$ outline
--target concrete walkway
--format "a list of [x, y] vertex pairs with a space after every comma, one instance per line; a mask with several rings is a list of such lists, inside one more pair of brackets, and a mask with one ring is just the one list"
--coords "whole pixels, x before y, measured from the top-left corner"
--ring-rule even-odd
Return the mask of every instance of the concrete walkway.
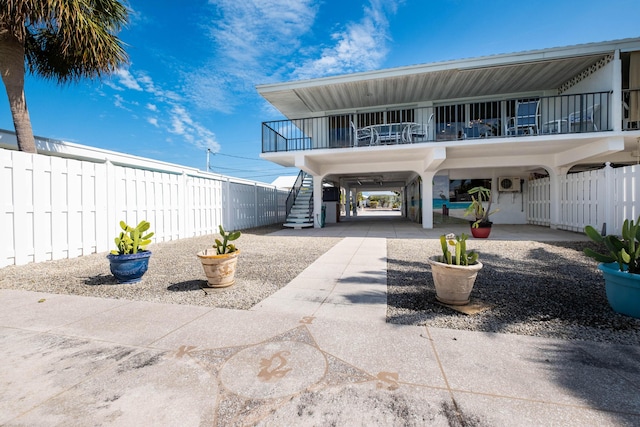
[[[356, 229], [281, 290], [248, 311], [0, 290], [0, 426], [112, 425], [195, 426], [199, 425], [348, 426], [432, 425], [437, 426], [640, 426], [640, 347], [386, 324], [385, 320], [386, 300], [386, 239], [392, 231]], [[393, 229], [395, 237], [403, 231]]]

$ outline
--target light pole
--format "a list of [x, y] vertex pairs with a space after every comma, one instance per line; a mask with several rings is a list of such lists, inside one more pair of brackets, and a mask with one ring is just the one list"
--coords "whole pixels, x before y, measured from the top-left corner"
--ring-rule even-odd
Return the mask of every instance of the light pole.
[[209, 172], [210, 170], [210, 156], [211, 150], [209, 149], [207, 149], [206, 164], [206, 171]]

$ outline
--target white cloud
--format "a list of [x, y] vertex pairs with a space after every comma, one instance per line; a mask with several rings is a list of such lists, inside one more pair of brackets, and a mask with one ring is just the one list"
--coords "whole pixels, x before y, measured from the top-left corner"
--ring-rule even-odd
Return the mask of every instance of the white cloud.
[[[110, 82], [105, 85], [119, 92], [113, 96], [115, 107], [131, 112], [134, 119], [138, 119], [136, 112], [142, 104], [148, 110], [157, 114], [146, 119], [149, 124], [167, 132], [181, 137], [184, 141], [201, 149], [209, 149], [214, 152], [220, 151], [220, 147], [214, 133], [195, 121], [193, 119], [185, 107], [181, 103], [183, 97], [173, 91], [165, 90], [160, 86], [154, 83], [153, 79], [144, 71], [133, 72], [121, 69], [115, 73], [118, 78], [119, 85]], [[127, 89], [135, 91], [134, 99], [127, 97]], [[141, 102], [140, 97], [147, 99]]]
[[[255, 96], [255, 85], [277, 81], [311, 78], [369, 70], [379, 68], [388, 52], [389, 26], [387, 15], [396, 11], [398, 1], [372, 0], [363, 9], [363, 17], [339, 25], [341, 29], [330, 34], [331, 40], [329, 47], [320, 45], [315, 39], [328, 29], [314, 26], [319, 8], [326, 6], [318, 0], [209, 0], [209, 4], [215, 9], [215, 17], [209, 25], [209, 34], [214, 43], [210, 62], [185, 76], [190, 100], [199, 107], [229, 113], [238, 105]], [[334, 19], [340, 19], [341, 15], [336, 10]]]
[[109, 80], [106, 79], [102, 81], [102, 83], [114, 90], [119, 91], [124, 91], [124, 88], [121, 87]]
[[134, 77], [129, 71], [128, 69], [122, 69], [122, 68], [115, 71], [115, 75], [118, 79], [119, 83], [126, 88], [138, 91], [142, 91], [143, 90]]
[[174, 105], [171, 111], [171, 120], [170, 118], [171, 127], [167, 130], [172, 133], [181, 136], [184, 140], [201, 149], [209, 149], [213, 152], [218, 152], [220, 149], [220, 145], [217, 141], [214, 133], [193, 120], [187, 110], [183, 107], [179, 105]]
[[116, 94], [115, 96], [114, 94], [114, 105], [118, 108], [124, 109], [128, 111], [131, 111], [124, 105], [125, 103], [124, 99], [120, 94]]
[[377, 0], [373, 0], [369, 6], [364, 8], [364, 16], [360, 21], [348, 23], [343, 31], [332, 34], [332, 38], [336, 43], [331, 47], [323, 49], [320, 58], [307, 60], [293, 72], [293, 76], [298, 79], [306, 79], [330, 75], [345, 74], [379, 68], [388, 52], [386, 44], [388, 39], [389, 25], [385, 13], [385, 9], [389, 8], [390, 4], [383, 4]]
[[190, 99], [200, 107], [227, 113], [232, 112], [235, 106], [243, 102], [243, 98], [255, 96], [255, 85], [273, 79], [272, 75], [281, 73], [285, 62], [300, 49], [302, 36], [310, 31], [315, 20], [318, 7], [317, 0], [246, 0], [241, 2], [236, 0], [209, 0], [217, 15], [209, 24], [209, 33], [213, 42], [213, 56], [208, 64], [190, 73], [185, 79], [188, 83]]

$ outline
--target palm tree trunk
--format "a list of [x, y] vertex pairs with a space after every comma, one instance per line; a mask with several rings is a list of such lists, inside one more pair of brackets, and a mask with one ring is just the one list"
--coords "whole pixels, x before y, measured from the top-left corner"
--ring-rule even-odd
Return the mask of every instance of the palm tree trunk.
[[6, 92], [8, 97], [16, 134], [18, 149], [25, 152], [36, 153], [35, 141], [32, 129], [24, 92], [25, 60], [25, 53], [23, 44], [16, 38], [7, 31], [3, 34], [0, 30], [0, 73], [5, 86]]

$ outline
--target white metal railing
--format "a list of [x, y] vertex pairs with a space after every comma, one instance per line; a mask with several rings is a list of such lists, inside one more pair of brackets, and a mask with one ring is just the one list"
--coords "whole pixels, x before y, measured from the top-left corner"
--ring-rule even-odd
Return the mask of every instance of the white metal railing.
[[[154, 242], [159, 242], [215, 233], [221, 223], [228, 230], [243, 229], [285, 221], [285, 205], [287, 192], [265, 184], [218, 175], [146, 159], [127, 156], [125, 162], [120, 154], [86, 147], [81, 160], [0, 149], [0, 267], [81, 256], [111, 250], [120, 219], [132, 225], [143, 219], [149, 220], [155, 233]], [[88, 152], [93, 152], [96, 158], [89, 159]], [[67, 144], [75, 150], [82, 146]], [[68, 149], [63, 142], [59, 151]]]
[[[602, 169], [572, 174], [560, 177], [560, 193], [561, 199], [559, 229], [581, 232], [586, 225], [591, 225], [600, 231], [605, 227], [607, 234], [619, 234], [625, 219], [637, 219], [640, 214], [640, 190], [637, 185], [640, 180], [640, 166], [636, 165], [617, 168], [608, 165]], [[527, 223], [550, 226], [550, 182], [549, 177], [528, 181]]]

